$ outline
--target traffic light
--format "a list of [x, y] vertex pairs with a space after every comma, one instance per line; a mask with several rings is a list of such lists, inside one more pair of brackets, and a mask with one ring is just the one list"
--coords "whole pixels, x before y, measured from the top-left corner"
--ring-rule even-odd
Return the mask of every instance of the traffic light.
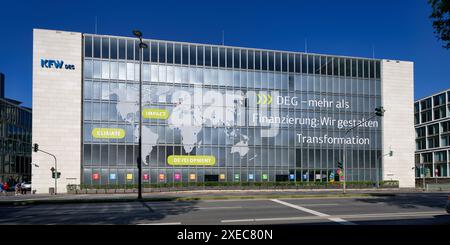
[[384, 112], [385, 112], [384, 108], [382, 106], [378, 106], [380, 107], [375, 108], [375, 112], [376, 116], [384, 116]]
[[[55, 168], [54, 167], [50, 167], [52, 168], [50, 169], [52, 173], [52, 178], [55, 179]], [[57, 172], [57, 178], [60, 178], [61, 172]]]
[[35, 143], [33, 146], [33, 150], [34, 152], [38, 152], [39, 149], [37, 148], [39, 147], [38, 144]]
[[[59, 180], [61, 173], [61, 172], [57, 172], [57, 177]], [[52, 178], [55, 179], [55, 172], [52, 172]]]
[[343, 169], [343, 166], [342, 162], [338, 162], [337, 165], [338, 169]]

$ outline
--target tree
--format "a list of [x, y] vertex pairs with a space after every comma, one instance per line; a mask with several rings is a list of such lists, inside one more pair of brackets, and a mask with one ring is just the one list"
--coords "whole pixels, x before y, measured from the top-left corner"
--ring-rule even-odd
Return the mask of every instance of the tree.
[[433, 22], [434, 33], [437, 35], [438, 40], [442, 40], [445, 44], [442, 46], [446, 49], [450, 49], [450, 0], [428, 0], [428, 1], [432, 8], [432, 12], [430, 16]]

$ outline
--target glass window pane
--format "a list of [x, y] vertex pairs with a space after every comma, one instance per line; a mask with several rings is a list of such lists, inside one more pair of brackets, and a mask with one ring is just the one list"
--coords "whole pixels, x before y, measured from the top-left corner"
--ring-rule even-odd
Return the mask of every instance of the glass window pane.
[[[376, 64], [375, 70], [376, 68], [376, 78], [380, 78], [380, 62], [378, 61], [377, 60], [375, 64]], [[448, 97], [449, 99], [450, 102], [450, 92]]]
[[209, 46], [205, 47], [205, 66], [211, 66], [211, 47], [207, 47]]
[[92, 60], [85, 60], [84, 65], [84, 77], [87, 78], [92, 78], [93, 74], [93, 65]]
[[370, 65], [369, 69], [370, 71], [370, 78], [374, 78], [375, 76], [375, 61], [369, 61]]
[[247, 50], [241, 50], [241, 69], [247, 69]]
[[334, 58], [332, 57], [327, 57], [327, 75], [333, 75], [333, 62]]
[[351, 60], [349, 59], [345, 59], [345, 66], [346, 64], [345, 71], [346, 69], [345, 75], [348, 77], [352, 76], [351, 75], [351, 63], [350, 65]]
[[142, 80], [145, 81], [150, 81], [150, 65], [146, 64], [143, 64], [142, 67]]
[[127, 59], [129, 60], [133, 60], [134, 58], [134, 40], [127, 40]]
[[308, 60], [307, 55], [301, 55], [301, 61], [302, 67], [300, 68], [302, 68], [301, 72], [303, 73], [307, 73], [308, 69], [306, 68], [308, 68], [307, 63]]
[[181, 45], [179, 44], [175, 44], [175, 64], [181, 64]]
[[275, 67], [274, 68], [275, 64], [275, 56], [274, 52], [269, 52], [268, 54], [269, 60], [269, 64], [268, 69], [269, 71], [273, 71]]
[[248, 65], [248, 69], [254, 69], [254, 52], [253, 50], [249, 50], [248, 53], [248, 60], [247, 58]]
[[174, 63], [174, 59], [173, 58], [174, 54], [173, 49], [173, 43], [167, 43], [167, 63], [172, 64]]
[[296, 73], [300, 73], [301, 71], [301, 56], [299, 54], [295, 54], [295, 71]]
[[[102, 93], [101, 91], [102, 95], [100, 96], [102, 96], [101, 100], [109, 100], [109, 83], [107, 82], [102, 82], [101, 85]], [[104, 105], [106, 105], [105, 103]]]
[[150, 50], [151, 58], [151, 62], [158, 62], [158, 46], [157, 42], [152, 42], [150, 47], [151, 51]]
[[267, 57], [268, 53], [266, 51], [262, 51], [261, 57], [263, 58], [261, 59], [262, 65], [262, 70], [267, 70], [268, 68], [268, 55]]
[[327, 71], [326, 68], [327, 70], [326, 62], [326, 58], [325, 56], [321, 56], [320, 59], [320, 73], [321, 75], [325, 75], [327, 74], [326, 71]]
[[109, 79], [109, 62], [107, 61], [102, 61], [102, 79]]
[[84, 45], [85, 53], [85, 57], [92, 57], [92, 37], [90, 36], [85, 36], [85, 40], [83, 41], [85, 41]]
[[358, 77], [361, 77], [359, 78], [363, 77], [363, 62], [362, 60], [358, 60], [357, 67], [358, 73]]
[[289, 54], [289, 59], [288, 63], [289, 61], [288, 67], [288, 71], [292, 73], [294, 72], [294, 54]]
[[113, 59], [117, 59], [117, 39], [113, 38], [111, 38], [110, 41], [110, 58]]
[[226, 67], [228, 68], [232, 68], [233, 58], [233, 53], [231, 48], [227, 48], [226, 53], [226, 58], [227, 62]]
[[226, 61], [225, 56], [225, 48], [220, 48], [220, 67], [225, 67], [225, 59]]
[[119, 65], [119, 80], [126, 80], [126, 64], [122, 62], [120, 62]]
[[314, 73], [316, 74], [320, 74], [320, 56], [314, 56]]
[[340, 68], [339, 71], [340, 69], [339, 74], [341, 76], [345, 76], [345, 59], [343, 58], [339, 58], [339, 64]]
[[368, 78], [369, 76], [369, 71], [368, 60], [364, 60], [363, 68], [364, 70], [364, 78]]
[[333, 65], [333, 75], [337, 76], [339, 73], [339, 60], [338, 58], [334, 58]]
[[196, 59], [197, 61], [196, 54], [196, 46], [194, 45], [190, 45], [190, 65], [196, 65]]
[[202, 66], [203, 66], [204, 56], [204, 51], [203, 53], [204, 46], [198, 46], [197, 49], [197, 65]]
[[110, 71], [111, 75], [111, 79], [118, 79], [118, 62], [111, 62], [111, 66]]
[[143, 61], [149, 62], [150, 60], [150, 42], [146, 41], [147, 42], [143, 42], [146, 44], [147, 48], [144, 48], [143, 51]]
[[96, 58], [100, 58], [100, 53], [101, 55], [100, 51], [101, 47], [100, 49], [100, 41], [101, 41], [99, 37], [95, 37], [94, 40], [94, 57]]
[[138, 41], [134, 41], [134, 60], [139, 61], [140, 59], [140, 54], [141, 56], [140, 52], [141, 52], [140, 50], [139, 43]]
[[109, 38], [102, 38], [102, 58], [107, 59], [109, 59]]
[[127, 63], [127, 80], [134, 80], [134, 63]]
[[83, 93], [83, 98], [86, 99], [91, 99], [92, 95], [92, 82], [88, 81], [86, 81], [84, 82]]
[[93, 77], [96, 78], [101, 78], [101, 62], [99, 61], [94, 60], [94, 65], [93, 69], [94, 73]]
[[259, 51], [255, 51], [255, 68], [256, 70], [260, 70], [261, 68], [261, 52]]
[[119, 59], [125, 59], [125, 40], [121, 39], [119, 41]]
[[218, 48], [214, 47], [212, 49], [212, 66], [214, 67], [218, 67]]
[[353, 59], [351, 61], [351, 69], [352, 77], [356, 77], [357, 75], [357, 68], [356, 61], [357, 60]]
[[234, 57], [233, 62], [234, 60], [234, 66], [232, 67], [236, 68], [239, 68], [240, 66], [240, 50], [238, 49], [234, 49], [234, 54], [233, 52]]
[[166, 61], [166, 44], [160, 42], [159, 45], [159, 62], [161, 63], [165, 63]]
[[189, 48], [188, 50], [189, 46], [187, 45], [182, 45], [182, 64], [187, 65], [188, 65], [189, 61]]
[[314, 56], [310, 55], [308, 57], [308, 73], [310, 74], [314, 74]]

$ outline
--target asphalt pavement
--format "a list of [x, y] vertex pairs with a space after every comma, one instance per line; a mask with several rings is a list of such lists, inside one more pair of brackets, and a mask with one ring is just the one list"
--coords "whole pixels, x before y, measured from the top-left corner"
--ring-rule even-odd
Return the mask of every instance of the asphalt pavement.
[[397, 193], [393, 195], [337, 198], [333, 197], [277, 198], [240, 200], [236, 199], [222, 200], [163, 201], [139, 202], [85, 203], [71, 204], [45, 204], [18, 206], [3, 205], [0, 209], [0, 224], [104, 224], [171, 225], [222, 224], [226, 225], [281, 224], [356, 225], [373, 224], [377, 225], [396, 224], [450, 224], [450, 215], [446, 213], [444, 207], [449, 193]]

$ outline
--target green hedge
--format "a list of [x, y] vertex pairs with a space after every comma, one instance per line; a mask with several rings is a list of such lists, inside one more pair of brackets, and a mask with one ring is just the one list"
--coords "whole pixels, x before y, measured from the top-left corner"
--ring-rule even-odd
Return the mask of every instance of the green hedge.
[[[198, 187], [228, 187], [271, 188], [293, 188], [316, 189], [327, 188], [331, 189], [336, 188], [341, 188], [342, 182], [188, 182], [190, 183], [182, 182], [176, 183], [144, 183], [142, 188], [175, 188]], [[130, 184], [98, 185], [90, 185], [82, 184], [80, 185], [67, 185], [68, 190], [103, 189], [101, 190], [110, 189], [138, 189], [138, 184]], [[371, 181], [349, 181], [346, 183], [348, 188], [370, 188], [375, 187], [375, 182]], [[398, 181], [380, 181], [380, 187], [398, 187], [399, 185]]]

